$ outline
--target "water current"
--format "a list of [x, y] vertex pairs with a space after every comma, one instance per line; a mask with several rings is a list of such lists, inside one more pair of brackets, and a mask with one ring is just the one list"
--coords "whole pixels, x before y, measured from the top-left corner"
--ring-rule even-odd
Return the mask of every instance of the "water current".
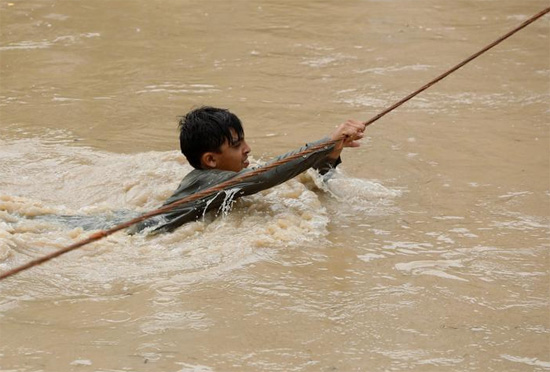
[[[343, 151], [343, 162], [331, 179], [322, 181], [313, 170], [267, 191], [233, 201], [229, 189], [222, 209], [167, 234], [151, 235], [118, 233], [0, 282], [0, 371], [59, 371], [550, 371], [550, 16], [546, 16], [368, 128], [361, 147]], [[229, 108], [242, 119], [254, 162], [260, 163], [328, 134], [347, 118], [368, 119], [549, 5], [547, 1], [475, 0], [217, 1], [104, 1], [0, 0], [0, 272], [63, 247], [121, 219], [153, 209], [170, 196], [190, 167], [178, 150], [177, 117], [202, 104]]]

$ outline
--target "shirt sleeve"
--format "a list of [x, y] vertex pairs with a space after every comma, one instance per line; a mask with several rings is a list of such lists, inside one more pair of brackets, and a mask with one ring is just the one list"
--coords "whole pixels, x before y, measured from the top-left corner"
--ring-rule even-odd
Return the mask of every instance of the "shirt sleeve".
[[[300, 157], [245, 179], [232, 187], [232, 189], [239, 188], [238, 196], [253, 194], [280, 184], [296, 176], [312, 167], [319, 170], [323, 174], [327, 172], [331, 168], [337, 165], [338, 160], [335, 161], [327, 159], [327, 155], [331, 152], [334, 145], [328, 145], [309, 154]], [[300, 148], [277, 157], [259, 168], [245, 169], [235, 175], [236, 178], [241, 174], [252, 172], [299, 153], [329, 140], [328, 137], [315, 142], [310, 143]]]

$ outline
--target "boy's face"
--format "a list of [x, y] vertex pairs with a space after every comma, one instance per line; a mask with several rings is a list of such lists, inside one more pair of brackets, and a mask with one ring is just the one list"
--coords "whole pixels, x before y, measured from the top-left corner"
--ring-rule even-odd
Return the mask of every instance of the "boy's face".
[[233, 137], [232, 145], [226, 140], [220, 148], [219, 153], [213, 153], [215, 162], [214, 169], [226, 170], [238, 172], [249, 166], [248, 155], [251, 150], [250, 148], [244, 139], [244, 135], [240, 141], [236, 132], [231, 128], [231, 133]]

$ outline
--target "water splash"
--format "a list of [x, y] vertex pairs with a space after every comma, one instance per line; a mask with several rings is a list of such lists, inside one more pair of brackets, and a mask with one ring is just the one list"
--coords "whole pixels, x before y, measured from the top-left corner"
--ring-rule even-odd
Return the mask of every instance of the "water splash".
[[224, 200], [221, 205], [219, 211], [222, 211], [221, 212], [223, 216], [227, 216], [231, 210], [232, 207], [235, 202], [234, 198], [236, 195], [241, 189], [239, 188], [231, 188], [233, 189], [224, 190], [225, 196]]

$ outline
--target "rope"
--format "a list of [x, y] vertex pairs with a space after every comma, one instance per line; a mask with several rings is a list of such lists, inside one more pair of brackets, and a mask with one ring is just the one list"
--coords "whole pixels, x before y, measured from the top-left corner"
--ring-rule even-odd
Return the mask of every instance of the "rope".
[[[0, 280], [2, 280], [67, 253], [90, 243], [97, 241], [114, 233], [150, 218], [170, 211], [178, 206], [201, 198], [211, 196], [244, 180], [267, 171], [273, 168], [291, 161], [336, 144], [340, 140], [330, 140], [311, 147], [303, 151], [265, 166], [240, 175], [213, 187], [194, 194], [170, 204], [152, 211], [106, 230], [104, 230], [94, 233], [87, 238], [61, 249], [0, 274]], [[509, 32], [434, 79], [427, 84], [407, 96], [386, 109], [377, 115], [365, 122], [365, 126], [368, 126], [449, 75], [471, 61], [546, 14], [550, 12], [550, 6], [533, 16]]]

